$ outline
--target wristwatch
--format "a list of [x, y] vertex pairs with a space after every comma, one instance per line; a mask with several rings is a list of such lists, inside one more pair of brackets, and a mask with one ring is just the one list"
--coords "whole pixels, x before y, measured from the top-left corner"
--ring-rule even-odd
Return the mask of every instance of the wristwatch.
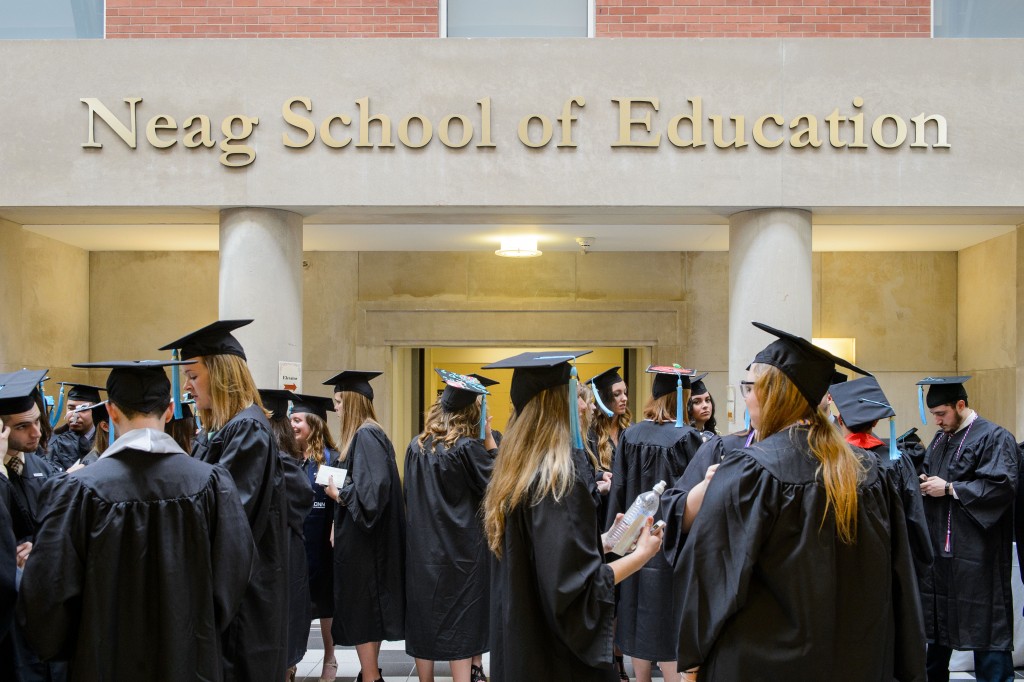
[[945, 486], [945, 495], [947, 496], [951, 495], [951, 483], [946, 481]]

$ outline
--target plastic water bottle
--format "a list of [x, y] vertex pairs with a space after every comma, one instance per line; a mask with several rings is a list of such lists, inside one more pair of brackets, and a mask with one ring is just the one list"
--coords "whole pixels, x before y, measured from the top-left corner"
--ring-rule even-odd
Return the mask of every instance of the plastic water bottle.
[[641, 494], [636, 498], [623, 517], [619, 519], [608, 532], [604, 540], [605, 546], [611, 546], [611, 551], [621, 556], [625, 556], [637, 540], [648, 517], [653, 517], [659, 509], [660, 497], [666, 488], [666, 483], [662, 480], [657, 483], [651, 491]]

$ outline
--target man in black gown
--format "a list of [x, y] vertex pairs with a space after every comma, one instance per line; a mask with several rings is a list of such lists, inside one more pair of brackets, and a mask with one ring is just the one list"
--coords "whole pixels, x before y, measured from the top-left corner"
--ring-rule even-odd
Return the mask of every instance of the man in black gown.
[[66, 430], [54, 436], [47, 447], [47, 458], [58, 471], [65, 471], [88, 454], [91, 449], [96, 427], [92, 411], [83, 408], [100, 402], [99, 387], [82, 384], [66, 384], [69, 386], [67, 407], [65, 416]]
[[17, 616], [35, 650], [43, 657], [70, 660], [70, 679], [141, 680], [222, 680], [221, 635], [236, 612], [249, 579], [254, 542], [235, 486], [227, 470], [190, 458], [162, 428], [171, 415], [170, 384], [162, 367], [173, 363], [95, 363], [87, 366], [113, 368], [107, 382], [110, 416], [119, 437], [95, 464], [56, 480], [45, 488], [46, 511], [24, 571]]
[[948, 665], [952, 649], [974, 651], [976, 678], [981, 681], [1002, 682], [1012, 679], [1013, 613], [1010, 579], [1013, 532], [1013, 506], [1019, 470], [1019, 454], [1012, 434], [980, 416], [968, 406], [968, 396], [962, 384], [971, 377], [927, 378], [917, 384], [930, 386], [926, 401], [939, 429], [931, 443], [918, 470], [935, 561], [921, 582], [921, 598], [928, 640], [928, 682], [949, 680]]

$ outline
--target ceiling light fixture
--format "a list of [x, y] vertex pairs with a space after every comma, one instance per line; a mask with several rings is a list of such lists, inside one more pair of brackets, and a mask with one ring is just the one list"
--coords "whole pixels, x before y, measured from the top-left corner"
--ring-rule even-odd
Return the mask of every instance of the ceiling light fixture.
[[537, 237], [513, 237], [501, 239], [501, 248], [495, 251], [495, 255], [512, 258], [528, 258], [541, 256], [542, 252], [537, 247]]

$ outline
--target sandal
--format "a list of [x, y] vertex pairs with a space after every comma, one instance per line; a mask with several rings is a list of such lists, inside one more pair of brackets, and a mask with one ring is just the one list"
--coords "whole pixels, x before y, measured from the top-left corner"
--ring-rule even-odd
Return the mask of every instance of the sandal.
[[471, 682], [487, 682], [488, 679], [481, 665], [471, 665]]
[[625, 669], [624, 664], [624, 659], [622, 655], [618, 655], [613, 657], [616, 664], [618, 668], [618, 672], [620, 681], [625, 682], [629, 682], [630, 678]]
[[336, 661], [331, 662], [325, 662], [323, 665], [324, 670], [327, 671], [327, 669], [332, 669], [333, 673], [324, 675], [319, 678], [319, 682], [334, 682], [337, 676], [337, 671], [338, 665]]
[[296, 678], [297, 670], [297, 666], [292, 666], [287, 669], [287, 678], [289, 682], [295, 682]]

